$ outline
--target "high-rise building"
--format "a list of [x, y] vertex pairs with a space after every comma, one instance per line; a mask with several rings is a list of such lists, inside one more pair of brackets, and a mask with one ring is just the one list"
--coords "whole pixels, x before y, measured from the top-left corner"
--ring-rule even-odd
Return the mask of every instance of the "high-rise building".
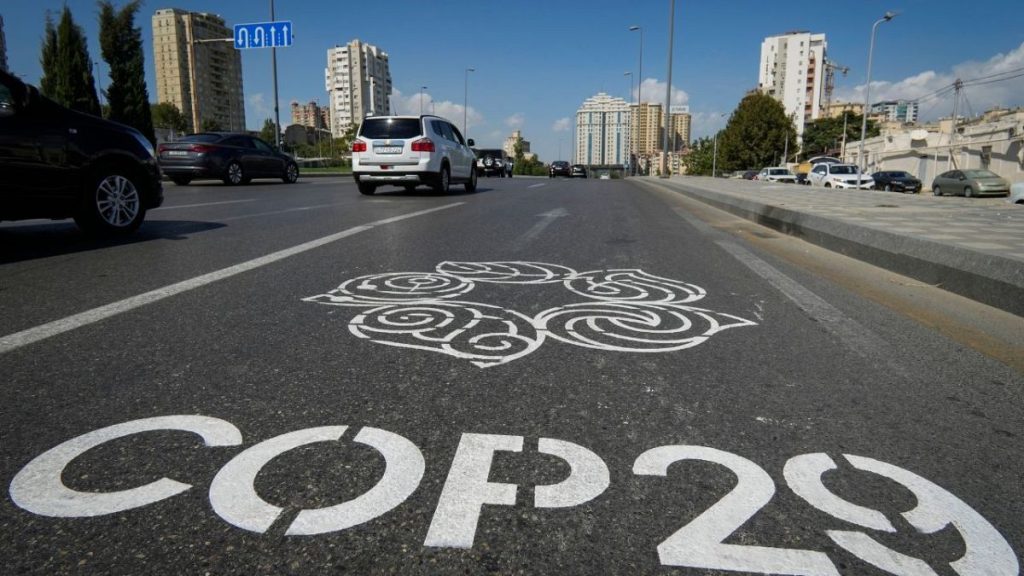
[[345, 45], [328, 49], [325, 76], [326, 89], [330, 98], [331, 131], [335, 137], [341, 137], [354, 124], [361, 123], [361, 119], [369, 115], [387, 115], [392, 113], [391, 103], [392, 87], [388, 55], [379, 48], [356, 39]]
[[918, 101], [898, 100], [896, 101], [885, 101], [872, 104], [870, 110], [870, 115], [877, 115], [883, 117], [885, 121], [908, 123], [916, 123], [918, 119]]
[[670, 109], [671, 128], [669, 136], [671, 151], [677, 151], [684, 150], [689, 144], [692, 118], [691, 117], [688, 106], [671, 106]]
[[530, 146], [530, 142], [524, 139], [520, 130], [515, 130], [510, 136], [505, 139], [503, 149], [509, 157], [515, 157], [515, 147], [517, 143], [521, 143], [523, 156], [531, 156]]
[[649, 102], [630, 105], [629, 144], [631, 153], [641, 157], [653, 156], [662, 146], [663, 124], [662, 104]]
[[576, 114], [576, 125], [574, 163], [591, 165], [626, 165], [629, 160], [630, 120], [630, 105], [623, 98], [614, 98], [602, 92], [584, 101]]
[[800, 31], [767, 38], [762, 42], [758, 89], [783, 104], [786, 114], [792, 119], [799, 139], [801, 139], [805, 124], [821, 116], [825, 82], [825, 58], [827, 46], [825, 34], [815, 34]]
[[306, 104], [301, 104], [297, 101], [292, 101], [290, 105], [291, 111], [291, 120], [292, 124], [296, 124], [316, 129], [327, 130], [330, 125], [330, 112], [329, 108], [319, 106], [318, 102], [312, 100]]
[[157, 98], [160, 103], [172, 103], [181, 111], [193, 131], [201, 130], [205, 122], [215, 122], [222, 130], [245, 131], [245, 120], [241, 56], [229, 41], [200, 42], [204, 40], [230, 39], [234, 35], [219, 15], [191, 12], [178, 9], [160, 9], [152, 16], [154, 59], [157, 82]]
[[6, 44], [4, 32], [4, 23], [2, 15], [0, 15], [0, 70], [7, 71], [8, 67], [6, 53]]

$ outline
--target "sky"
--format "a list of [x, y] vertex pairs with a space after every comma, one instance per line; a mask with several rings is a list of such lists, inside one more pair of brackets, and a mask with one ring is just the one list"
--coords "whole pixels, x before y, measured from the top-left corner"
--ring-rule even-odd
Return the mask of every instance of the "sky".
[[[669, 0], [510, 0], [504, 3], [454, 0], [389, 0], [385, 1], [275, 0], [276, 19], [293, 21], [294, 46], [278, 50], [279, 100], [283, 125], [290, 123], [289, 102], [328, 101], [323, 81], [327, 49], [357, 38], [388, 52], [394, 89], [393, 104], [399, 113], [419, 113], [421, 87], [426, 108], [461, 126], [464, 108], [469, 118], [468, 134], [481, 147], [499, 147], [513, 130], [519, 129], [543, 162], [570, 158], [574, 115], [585, 99], [601, 92], [635, 101], [642, 56], [643, 99], [664, 102], [668, 75]], [[765, 37], [799, 29], [827, 35], [827, 58], [850, 69], [845, 77], [837, 75], [834, 99], [863, 102], [871, 25], [890, 9], [899, 15], [878, 26], [872, 70], [871, 100], [917, 98], [934, 93], [958, 78], [966, 80], [1019, 69], [1024, 73], [1024, 31], [1019, 0], [836, 0], [829, 2], [794, 0], [676, 0], [672, 54], [672, 104], [687, 104], [693, 116], [693, 137], [707, 136], [721, 128], [746, 92], [756, 87], [761, 43]], [[40, 48], [47, 10], [56, 15], [66, 3], [86, 34], [92, 59], [98, 62], [102, 84], [108, 83], [98, 44], [97, 8], [95, 0], [4, 0], [1, 6], [10, 70], [32, 83], [38, 83]], [[150, 98], [156, 100], [152, 53], [151, 16], [158, 9], [170, 7], [221, 14], [229, 25], [270, 20], [270, 2], [243, 0], [147, 0], [137, 22], [143, 31]], [[273, 112], [274, 94], [269, 50], [247, 50], [242, 55], [247, 126], [256, 131]], [[1024, 75], [1009, 80], [968, 86], [966, 95], [974, 114], [995, 106], [1024, 106]], [[921, 119], [930, 120], [952, 113], [951, 97], [922, 99]]]

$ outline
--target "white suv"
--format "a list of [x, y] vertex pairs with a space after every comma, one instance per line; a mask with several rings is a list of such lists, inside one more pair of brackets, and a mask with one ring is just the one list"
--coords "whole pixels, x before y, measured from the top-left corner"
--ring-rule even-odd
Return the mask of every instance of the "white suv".
[[814, 165], [807, 177], [811, 185], [829, 188], [850, 189], [872, 189], [874, 185], [874, 179], [868, 174], [859, 174], [857, 166], [850, 164], [819, 163]]
[[436, 192], [447, 193], [451, 184], [463, 182], [466, 192], [473, 193], [477, 187], [476, 159], [472, 150], [473, 140], [466, 141], [456, 127], [442, 117], [427, 116], [391, 116], [369, 117], [364, 119], [352, 144], [352, 163], [353, 175], [361, 193], [371, 195], [379, 185], [401, 186], [410, 191], [420, 184], [430, 185]]

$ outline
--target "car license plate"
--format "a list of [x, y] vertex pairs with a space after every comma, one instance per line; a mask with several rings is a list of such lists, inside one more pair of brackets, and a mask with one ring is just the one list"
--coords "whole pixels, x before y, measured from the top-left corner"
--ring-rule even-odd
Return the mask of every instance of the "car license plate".
[[403, 150], [401, 146], [382, 146], [380, 147], [375, 147], [373, 151], [377, 154], [400, 154]]
[[186, 156], [188, 153], [188, 151], [178, 150], [171, 150], [166, 152], [167, 155], [172, 156]]

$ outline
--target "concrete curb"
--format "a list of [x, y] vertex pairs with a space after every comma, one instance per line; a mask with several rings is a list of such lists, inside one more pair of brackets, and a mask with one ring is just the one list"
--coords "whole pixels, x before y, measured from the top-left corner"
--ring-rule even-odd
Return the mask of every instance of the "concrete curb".
[[1024, 317], [1024, 266], [1020, 261], [939, 242], [886, 231], [792, 209], [765, 201], [711, 190], [696, 183], [673, 180], [653, 180], [672, 190], [733, 214], [790, 235], [795, 236], [838, 253], [855, 258], [1020, 316]]

